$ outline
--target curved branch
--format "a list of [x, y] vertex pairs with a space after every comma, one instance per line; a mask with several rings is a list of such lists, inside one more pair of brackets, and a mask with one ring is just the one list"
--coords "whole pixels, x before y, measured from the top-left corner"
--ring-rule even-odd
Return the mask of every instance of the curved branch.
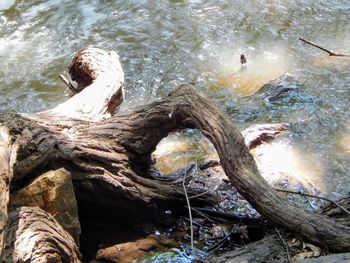
[[[81, 57], [96, 54], [97, 60], [96, 67], [77, 58], [72, 63], [78, 67], [71, 67], [72, 78], [78, 80], [78, 87], [83, 90], [66, 102], [49, 111], [31, 115], [21, 115], [14, 121], [7, 121], [6, 126], [17, 131], [16, 140], [23, 141], [14, 168], [14, 182], [20, 177], [29, 174], [33, 168], [47, 169], [46, 165], [52, 160], [79, 171], [73, 175], [78, 197], [91, 204], [98, 202], [106, 206], [114, 204], [127, 209], [133, 200], [138, 215], [140, 210], [150, 213], [148, 208], [158, 202], [166, 203], [170, 200], [179, 202], [179, 196], [183, 197], [182, 191], [172, 185], [147, 178], [147, 172], [151, 164], [151, 155], [158, 143], [172, 131], [183, 128], [195, 128], [200, 130], [214, 145], [218, 153], [222, 167], [232, 183], [254, 208], [267, 219], [276, 225], [286, 227], [301, 234], [306, 239], [319, 245], [324, 245], [335, 251], [345, 251], [350, 249], [350, 228], [337, 223], [323, 216], [307, 212], [290, 204], [286, 198], [276, 192], [261, 176], [240, 132], [230, 119], [211, 102], [202, 96], [190, 85], [181, 85], [161, 101], [144, 106], [130, 112], [121, 113], [91, 126], [91, 121], [98, 121], [111, 115], [111, 111], [119, 102], [123, 76], [117, 56], [114, 52], [108, 53], [89, 48], [81, 51]], [[0, 152], [0, 158], [4, 158], [5, 171], [8, 163], [8, 153], [5, 146], [5, 151]], [[100, 65], [107, 60], [106, 67]], [[119, 65], [115, 68], [111, 65]]]
[[48, 111], [34, 114], [41, 117], [57, 115], [61, 117], [64, 116], [73, 119], [93, 121], [95, 122], [110, 117], [123, 101], [123, 94], [124, 74], [117, 53], [113, 51], [107, 52], [101, 49], [89, 47], [81, 50], [75, 55], [69, 68], [72, 79], [78, 83], [77, 92], [80, 92], [67, 101]]
[[[350, 228], [339, 224], [323, 216], [308, 212], [294, 206], [284, 197], [276, 192], [263, 178], [260, 174], [253, 158], [246, 146], [243, 137], [238, 129], [227, 116], [223, 113], [210, 101], [197, 93], [194, 87], [190, 85], [181, 85], [162, 101], [144, 107], [129, 115], [122, 115], [111, 118], [108, 122], [98, 125], [100, 132], [111, 132], [110, 124], [114, 123], [113, 127], [117, 127], [129, 119], [126, 125], [133, 131], [129, 133], [132, 137], [127, 136], [121, 142], [128, 150], [138, 156], [143, 156], [151, 153], [162, 138], [166, 136], [169, 132], [180, 127], [197, 128], [212, 142], [216, 149], [220, 158], [220, 162], [227, 176], [240, 193], [258, 212], [275, 225], [286, 227], [290, 230], [299, 233], [306, 239], [319, 245], [323, 245], [334, 251], [345, 251], [350, 249]], [[151, 128], [153, 133], [148, 133]], [[141, 129], [145, 126], [149, 129]]]

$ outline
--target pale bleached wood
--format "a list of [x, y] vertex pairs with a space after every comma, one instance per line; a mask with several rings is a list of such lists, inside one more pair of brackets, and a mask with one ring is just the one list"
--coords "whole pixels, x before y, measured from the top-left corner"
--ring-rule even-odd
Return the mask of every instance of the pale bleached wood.
[[[116, 111], [123, 101], [124, 95], [124, 73], [120, 63], [118, 54], [113, 51], [107, 52], [101, 49], [89, 47], [79, 51], [73, 59], [69, 69], [72, 79], [77, 81], [78, 85], [77, 90], [80, 92], [65, 102], [50, 110], [45, 112], [44, 115], [53, 115], [75, 119], [92, 121], [96, 122], [108, 118]], [[40, 112], [38, 116], [44, 116]]]

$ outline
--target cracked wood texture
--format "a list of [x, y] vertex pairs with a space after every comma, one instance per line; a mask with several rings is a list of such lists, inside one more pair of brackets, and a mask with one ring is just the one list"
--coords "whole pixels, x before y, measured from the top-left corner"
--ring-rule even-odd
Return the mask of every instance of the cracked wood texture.
[[[171, 132], [179, 129], [192, 128], [199, 129], [214, 145], [220, 158], [220, 162], [230, 181], [256, 210], [273, 224], [287, 228], [302, 235], [305, 239], [334, 251], [350, 251], [350, 228], [318, 214], [310, 213], [294, 206], [285, 198], [270, 187], [260, 174], [240, 132], [230, 119], [209, 100], [197, 92], [193, 86], [185, 84], [178, 87], [162, 100], [128, 111], [120, 112], [108, 118], [122, 101], [121, 80], [122, 73], [114, 70], [120, 65], [115, 54], [89, 48], [80, 51], [74, 60], [79, 62], [74, 77], [82, 91], [66, 102], [67, 108], [59, 106], [49, 111], [33, 114], [0, 114], [0, 126], [5, 136], [1, 136], [0, 163], [4, 176], [0, 184], [2, 188], [1, 223], [6, 225], [6, 209], [8, 197], [9, 181], [13, 192], [25, 185], [39, 174], [49, 170], [63, 167], [71, 172], [80, 211], [85, 211], [103, 216], [115, 216], [126, 220], [152, 218], [159, 221], [164, 219], [165, 214], [160, 212], [166, 209], [184, 208], [184, 196], [181, 185], [160, 181], [152, 177], [149, 172], [152, 162], [151, 155], [160, 141]], [[213, 195], [209, 193], [191, 201], [191, 205], [213, 203]], [[104, 100], [91, 100], [93, 92], [105, 96]], [[114, 89], [114, 93], [105, 92], [106, 85]], [[96, 59], [98, 62], [96, 66], [88, 64]], [[199, 193], [189, 190], [190, 196]], [[120, 83], [116, 87], [110, 83]], [[85, 59], [79, 60], [81, 54]], [[4, 231], [0, 234], [4, 239]]]
[[0, 249], [2, 249], [4, 245], [4, 234], [6, 230], [7, 219], [8, 217], [7, 213], [7, 209], [9, 201], [9, 190], [10, 180], [12, 176], [11, 171], [10, 163], [11, 149], [10, 144], [11, 139], [8, 130], [5, 126], [0, 126], [0, 176], [1, 174], [0, 181]]
[[9, 214], [9, 218], [7, 234], [6, 247], [3, 257], [3, 262], [30, 262], [34, 263], [47, 262], [69, 262], [76, 263], [81, 262], [81, 256], [78, 247], [75, 243], [73, 238], [63, 229], [53, 217], [44, 211], [37, 207], [22, 207], [12, 210]]

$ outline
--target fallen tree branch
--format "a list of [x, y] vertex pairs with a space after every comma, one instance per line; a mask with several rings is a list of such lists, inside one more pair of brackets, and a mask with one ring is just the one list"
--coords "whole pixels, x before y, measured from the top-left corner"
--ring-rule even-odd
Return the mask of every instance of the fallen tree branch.
[[[192, 85], [186, 84], [179, 86], [163, 99], [130, 111], [112, 113], [123, 101], [122, 83], [124, 74], [121, 69], [118, 56], [115, 52], [106, 52], [98, 49], [88, 48], [79, 52], [74, 61], [78, 61], [77, 65], [71, 67], [70, 72], [76, 74], [71, 78], [78, 81], [78, 89], [84, 89], [64, 103], [51, 110], [35, 114], [22, 114], [4, 113], [0, 114], [0, 125], [7, 135], [11, 135], [11, 140], [0, 138], [0, 168], [4, 168], [5, 177], [0, 180], [1, 194], [0, 210], [1, 214], [0, 229], [5, 229], [10, 182], [12, 189], [17, 189], [40, 174], [58, 166], [71, 171], [80, 214], [90, 215], [93, 213], [102, 217], [124, 219], [130, 224], [131, 219], [144, 221], [146, 218], [159, 223], [166, 215], [161, 211], [181, 209], [186, 201], [180, 186], [150, 178], [148, 172], [152, 164], [152, 154], [161, 140], [171, 132], [187, 128], [197, 129], [212, 142], [220, 158], [220, 163], [230, 181], [241, 195], [266, 219], [273, 225], [283, 227], [299, 234], [309, 241], [334, 251], [348, 251], [350, 247], [350, 228], [321, 215], [308, 212], [291, 204], [288, 199], [275, 191], [260, 174], [254, 159], [245, 144], [244, 138], [229, 116], [225, 114], [212, 102], [200, 94]], [[191, 200], [191, 205], [195, 207], [214, 204], [212, 196], [203, 195]], [[190, 188], [186, 188], [188, 195], [194, 195]], [[85, 59], [91, 63], [84, 63]]]
[[350, 57], [350, 55], [339, 53], [334, 52], [323, 47], [311, 41], [303, 39], [304, 38], [299, 38], [299, 40], [300, 40], [304, 43], [310, 45], [319, 49], [329, 54], [329, 56], [344, 57]]

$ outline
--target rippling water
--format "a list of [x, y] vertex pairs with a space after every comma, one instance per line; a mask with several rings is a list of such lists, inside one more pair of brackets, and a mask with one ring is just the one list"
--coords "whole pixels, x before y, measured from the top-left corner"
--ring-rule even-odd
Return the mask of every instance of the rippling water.
[[[69, 98], [66, 89], [59, 79], [57, 74], [65, 72], [73, 54], [79, 49], [89, 45], [115, 50], [120, 54], [127, 81], [127, 105], [145, 103], [161, 97], [177, 84], [186, 81], [193, 81], [200, 90], [211, 98], [243, 128], [253, 123], [282, 122], [292, 123], [292, 132], [291, 142], [298, 152], [315, 160], [308, 163], [310, 169], [322, 169], [318, 181], [330, 195], [343, 194], [349, 191], [350, 118], [349, 107], [350, 60], [343, 58], [330, 58], [324, 53], [298, 41], [298, 36], [316, 41], [329, 48], [344, 53], [350, 53], [350, 2], [346, 0], [321, 1], [303, 0], [292, 1], [280, 0], [253, 0], [219, 1], [210, 0], [110, 1], [87, 0], [83, 1], [45, 0], [15, 1], [3, 0], [0, 5], [0, 55], [1, 62], [0, 75], [0, 111], [34, 112], [52, 107]], [[300, 89], [297, 93], [275, 103], [263, 104], [252, 103], [251, 96], [261, 85], [286, 72], [292, 74]], [[239, 56], [242, 52], [247, 55], [248, 66], [246, 71], [240, 72]]]

